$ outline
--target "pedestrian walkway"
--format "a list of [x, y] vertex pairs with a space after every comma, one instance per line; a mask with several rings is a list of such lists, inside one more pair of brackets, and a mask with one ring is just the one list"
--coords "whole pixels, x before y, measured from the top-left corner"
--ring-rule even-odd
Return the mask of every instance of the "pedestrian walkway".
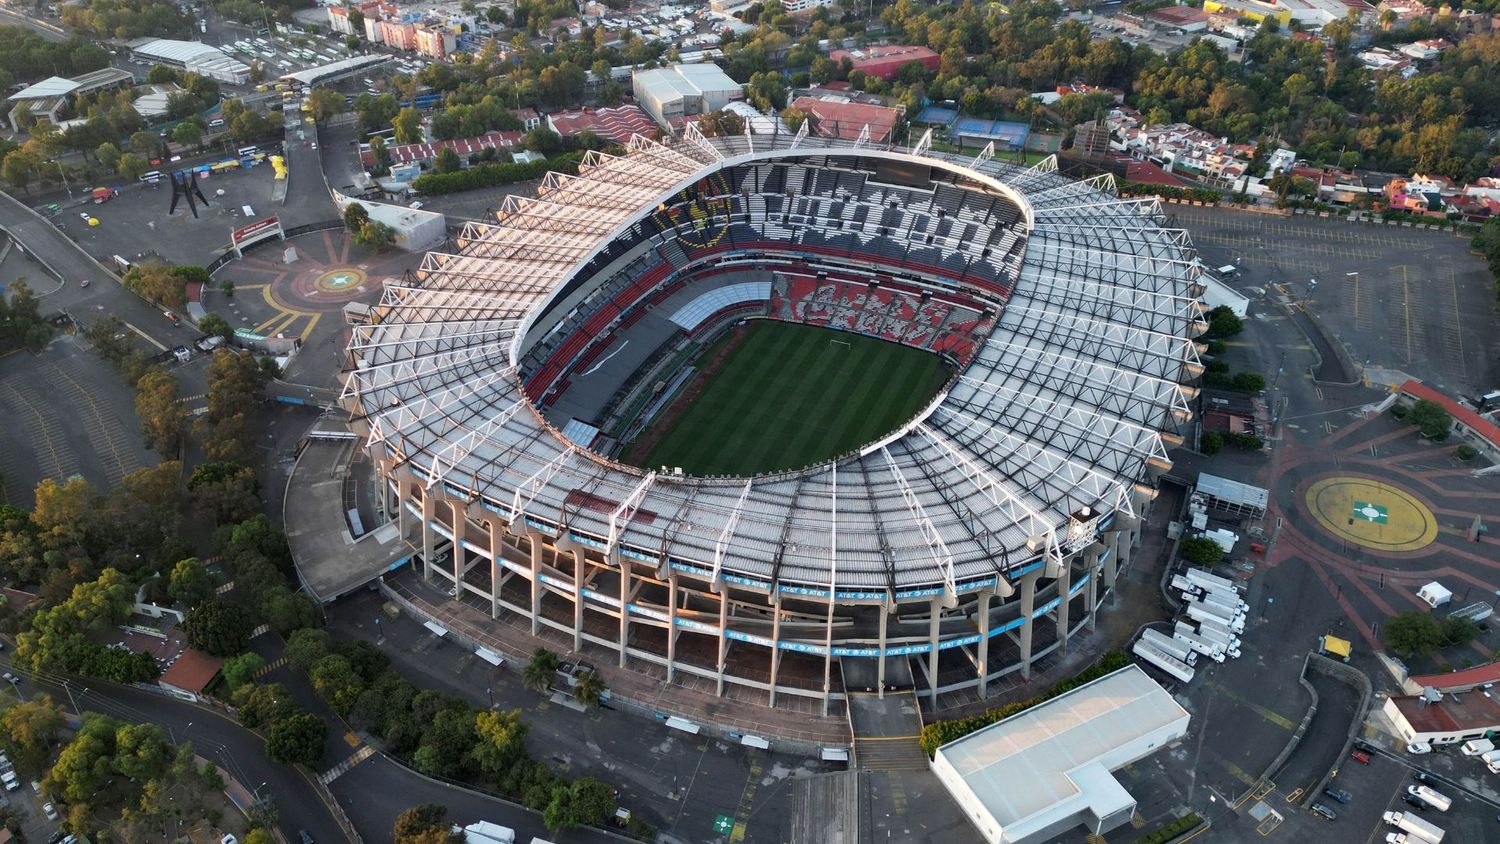
[[319, 781], [325, 786], [331, 783], [346, 772], [374, 754], [375, 750], [371, 745], [365, 744], [355, 753], [327, 771], [319, 775]]
[[268, 624], [262, 624], [253, 629], [250, 636], [252, 639], [267, 633], [270, 629]]
[[[693, 689], [631, 668], [622, 669], [611, 663], [591, 659], [610, 691], [612, 700], [628, 702], [652, 712], [669, 713], [700, 724], [715, 725], [728, 731], [813, 744], [846, 747], [851, 739], [846, 719], [778, 709]], [[459, 637], [493, 651], [520, 666], [539, 645], [558, 649], [557, 642], [531, 636], [527, 629], [491, 619], [483, 610], [447, 597], [444, 593], [422, 582], [420, 576], [408, 569], [386, 578], [383, 587], [413, 610], [421, 621], [432, 620]]]

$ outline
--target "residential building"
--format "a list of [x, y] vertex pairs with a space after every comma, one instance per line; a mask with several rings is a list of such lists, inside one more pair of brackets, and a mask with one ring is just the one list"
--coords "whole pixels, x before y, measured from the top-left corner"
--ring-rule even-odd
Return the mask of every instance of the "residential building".
[[52, 76], [25, 87], [6, 98], [13, 105], [8, 113], [12, 131], [21, 131], [18, 114], [29, 111], [35, 122], [56, 124], [61, 122], [77, 97], [128, 86], [134, 82], [131, 72], [111, 67], [101, 69], [70, 78]]
[[548, 128], [564, 137], [574, 137], [587, 130], [604, 140], [623, 144], [628, 142], [632, 136], [639, 134], [645, 137], [652, 137], [660, 131], [657, 123], [641, 107], [631, 104], [604, 108], [587, 108], [575, 111], [553, 113], [546, 116]]
[[201, 699], [205, 689], [222, 668], [225, 660], [187, 646], [176, 656], [157, 679], [158, 685], [175, 696], [195, 702]]
[[1374, 73], [1393, 73], [1398, 74], [1405, 78], [1410, 78], [1418, 72], [1412, 63], [1411, 58], [1404, 54], [1395, 50], [1378, 47], [1372, 47], [1361, 52], [1356, 56], [1363, 65]]
[[632, 76], [632, 86], [637, 102], [662, 125], [668, 125], [673, 119], [708, 113], [721, 109], [730, 102], [743, 98], [743, 88], [713, 63], [698, 63], [635, 71]]
[[836, 0], [784, 0], [783, 5], [787, 12], [791, 14], [799, 14], [813, 11], [820, 7], [832, 5]]
[[1284, 148], [1277, 148], [1267, 156], [1267, 177], [1273, 176], [1284, 171], [1289, 171], [1296, 163], [1296, 151]]
[[[477, 152], [490, 149], [509, 151], [519, 149], [524, 137], [524, 132], [515, 131], [509, 132], [494, 131], [476, 137], [391, 146], [387, 147], [393, 168], [410, 163], [430, 164], [444, 148], [453, 149], [465, 163]], [[366, 149], [360, 156], [366, 167], [374, 167], [374, 155]]]
[[1096, 837], [1131, 822], [1137, 803], [1112, 773], [1185, 737], [1190, 714], [1138, 666], [1133, 664], [940, 747], [932, 762], [932, 771], [988, 844], [1029, 844], [1054, 839], [1081, 826]]
[[1233, 180], [1245, 174], [1255, 149], [1247, 144], [1230, 144], [1228, 140], [1184, 123], [1145, 126], [1139, 111], [1123, 106], [1112, 110], [1107, 120], [1117, 140], [1111, 144], [1112, 148], [1129, 153], [1133, 157], [1158, 163], [1168, 170], [1184, 170], [1218, 179]]
[[416, 26], [410, 22], [404, 22], [399, 19], [384, 19], [379, 21], [380, 29], [380, 36], [379, 41], [395, 49], [408, 51], [416, 49]]
[[524, 107], [513, 110], [515, 115], [521, 122], [523, 131], [529, 131], [542, 125], [543, 118], [536, 110], [530, 107]]
[[847, 57], [854, 70], [862, 71], [865, 75], [887, 80], [893, 78], [903, 66], [914, 61], [931, 70], [938, 70], [940, 63], [940, 55], [929, 48], [922, 46], [886, 45], [850, 50], [839, 49], [830, 52], [829, 59], [840, 65]]
[[1433, 38], [1431, 39], [1423, 39], [1407, 44], [1398, 47], [1399, 52], [1415, 60], [1422, 61], [1430, 61], [1435, 59], [1444, 51], [1453, 47], [1453, 44], [1441, 38]]
[[888, 142], [904, 114], [904, 109], [900, 107], [889, 107], [838, 99], [826, 99], [809, 96], [801, 96], [791, 103], [793, 107], [807, 114], [812, 122], [812, 132], [823, 137], [851, 140], [859, 138], [865, 128], [869, 129], [868, 142], [878, 144]]
[[421, 55], [440, 60], [452, 54], [456, 46], [455, 36], [451, 28], [444, 25], [423, 23], [414, 26], [414, 50]]
[[350, 7], [342, 6], [329, 6], [327, 10], [329, 28], [334, 32], [349, 35], [358, 35], [364, 33], [356, 33], [349, 17]]

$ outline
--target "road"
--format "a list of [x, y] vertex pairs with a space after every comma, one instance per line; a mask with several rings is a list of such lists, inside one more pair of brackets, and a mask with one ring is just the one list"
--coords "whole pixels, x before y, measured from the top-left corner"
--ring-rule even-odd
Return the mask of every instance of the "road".
[[213, 760], [247, 788], [270, 794], [279, 812], [281, 830], [294, 842], [300, 829], [309, 831], [317, 841], [332, 842], [346, 840], [339, 826], [304, 775], [293, 768], [268, 759], [260, 738], [219, 712], [129, 686], [120, 686], [100, 680], [70, 680], [64, 689], [62, 677], [32, 675], [10, 666], [8, 654], [0, 662], [27, 678], [19, 685], [23, 692], [43, 691], [67, 707], [71, 699], [82, 710], [99, 712], [124, 721], [154, 724], [168, 731], [174, 741], [191, 742], [203, 757]]

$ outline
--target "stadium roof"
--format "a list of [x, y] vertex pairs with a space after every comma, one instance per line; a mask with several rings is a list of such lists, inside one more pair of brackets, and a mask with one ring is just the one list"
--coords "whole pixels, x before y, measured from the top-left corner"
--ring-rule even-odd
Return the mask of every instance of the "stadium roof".
[[1058, 809], [1066, 806], [1070, 814], [1088, 807], [1094, 817], [1107, 817], [1135, 802], [1109, 771], [1142, 756], [1141, 752], [1129, 752], [1129, 759], [1111, 759], [1117, 752], [1156, 732], [1175, 727], [1176, 737], [1184, 732], [1190, 715], [1163, 688], [1133, 664], [1049, 701], [940, 747], [936, 752], [961, 777], [970, 794], [999, 825], [1007, 840], [1019, 840], [1037, 832], [1038, 821], [1055, 822]]
[[[907, 596], [971, 591], [1078, 549], [1062, 547], [1073, 513], [1129, 514], [1149, 468], [1170, 468], [1163, 432], [1188, 419], [1192, 389], [1178, 383], [1201, 372], [1192, 336], [1202, 330], [1202, 305], [1194, 298], [1198, 269], [1183, 231], [1166, 228], [1156, 199], [1122, 200], [1107, 192], [1108, 178], [1079, 183], [1057, 174], [1053, 160], [1032, 167], [783, 135], [704, 139], [689, 127], [689, 140], [668, 147], [636, 136], [622, 156], [589, 153], [576, 176], [549, 174], [535, 198], [505, 197], [493, 223], [466, 225], [452, 252], [430, 252], [408, 281], [387, 285], [379, 324], [354, 327], [350, 351], [357, 364], [344, 393], [361, 407], [372, 442], [428, 485], [547, 531], [566, 521], [571, 538], [586, 545], [752, 589], [796, 589], [806, 595]], [[972, 278], [999, 278], [1007, 293], [993, 328], [962, 372], [926, 411], [891, 436], [827, 465], [752, 478], [682, 478], [622, 465], [575, 446], [550, 425], [521, 388], [524, 340], [549, 332], [565, 316], [548, 308], [565, 291], [605, 281], [582, 270], [596, 255], [684, 255], [657, 213], [689, 186], [740, 168], [786, 165], [843, 173], [860, 161], [866, 167], [930, 167], [973, 188], [940, 187], [975, 235], [937, 241], [924, 235], [938, 217], [897, 200], [894, 186], [869, 187], [880, 196], [845, 200], [849, 209], [879, 208], [888, 229], [813, 219], [796, 232], [780, 223], [785, 191], [742, 196], [767, 242], [792, 252], [809, 237], [843, 237], [838, 254], [925, 255]], [[796, 199], [819, 205], [811, 177]], [[989, 213], [963, 207], [964, 197], [981, 197]]]

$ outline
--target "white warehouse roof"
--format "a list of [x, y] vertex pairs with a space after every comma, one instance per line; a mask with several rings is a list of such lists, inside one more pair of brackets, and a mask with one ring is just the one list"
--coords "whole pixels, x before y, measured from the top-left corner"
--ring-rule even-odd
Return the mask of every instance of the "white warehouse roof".
[[1132, 664], [1057, 698], [938, 748], [934, 765], [939, 777], [966, 813], [990, 842], [1021, 842], [1038, 833], [1047, 838], [1060, 832], [1056, 825], [1070, 816], [1085, 824], [1092, 818], [1129, 817], [1135, 802], [1110, 773], [1183, 736], [1190, 716], [1171, 696], [1137, 666]]

